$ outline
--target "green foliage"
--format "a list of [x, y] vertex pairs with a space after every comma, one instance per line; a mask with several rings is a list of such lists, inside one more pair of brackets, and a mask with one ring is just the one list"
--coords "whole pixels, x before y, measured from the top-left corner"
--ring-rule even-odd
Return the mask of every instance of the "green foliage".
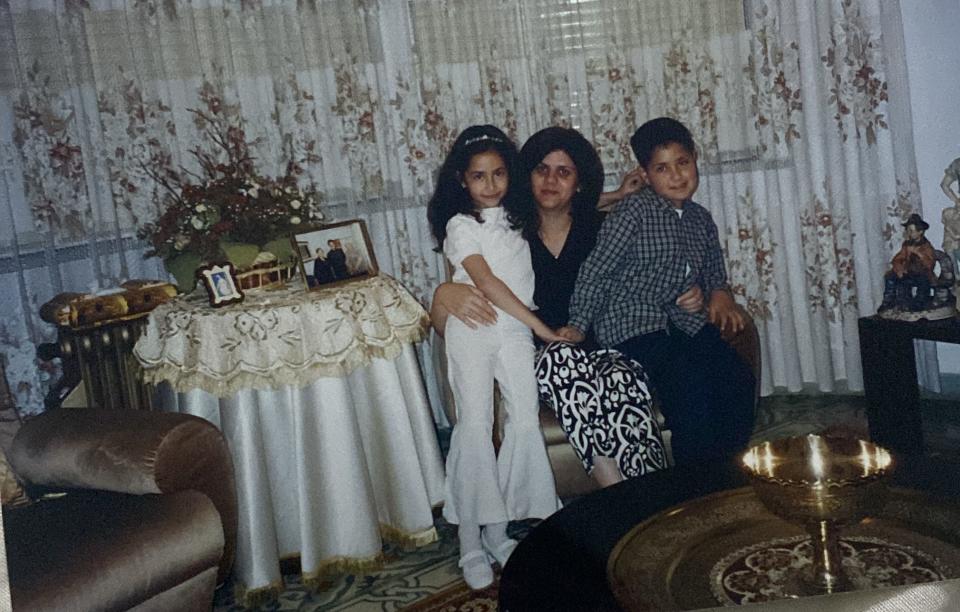
[[274, 254], [280, 262], [293, 262], [295, 259], [295, 253], [291, 241], [289, 237], [281, 237], [270, 241], [263, 245], [263, 250]]
[[183, 253], [164, 259], [165, 268], [174, 277], [179, 291], [185, 293], [192, 291], [196, 283], [195, 271], [202, 264], [201, 257], [196, 253]]
[[250, 267], [261, 250], [257, 245], [253, 244], [222, 241], [220, 243], [220, 250], [228, 261], [234, 264], [235, 268], [242, 270]]

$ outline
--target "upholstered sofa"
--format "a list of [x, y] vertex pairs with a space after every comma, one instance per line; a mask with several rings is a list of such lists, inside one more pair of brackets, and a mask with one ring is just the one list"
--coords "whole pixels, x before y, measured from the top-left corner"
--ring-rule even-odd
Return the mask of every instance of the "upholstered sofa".
[[[598, 488], [597, 482], [587, 475], [559, 423], [553, 410], [548, 405], [541, 405], [539, 417], [555, 479], [558, 495], [564, 499], [587, 493]], [[724, 337], [751, 367], [757, 380], [760, 381], [761, 365], [760, 341], [757, 328], [749, 314], [742, 310], [746, 323], [744, 329], [735, 334], [729, 334]], [[661, 427], [669, 461], [672, 463], [672, 453], [670, 447], [671, 434], [669, 421], [664, 418], [655, 397], [654, 404]], [[455, 405], [449, 388], [444, 388], [444, 402], [445, 412], [451, 424], [456, 422]], [[502, 410], [498, 409], [496, 416], [494, 438], [495, 446], [499, 442], [504, 416]], [[439, 371], [445, 372], [445, 362], [442, 358], [443, 348], [441, 340], [438, 347]], [[756, 397], [759, 398], [759, 382]]]
[[28, 505], [2, 508], [11, 594], [14, 610], [35, 611], [126, 610], [188, 611], [211, 610], [215, 587], [229, 574], [234, 558], [237, 524], [237, 506], [232, 461], [223, 436], [210, 422], [187, 415], [137, 411], [112, 411], [92, 409], [56, 409], [23, 423], [7, 452], [10, 465], [36, 501]]

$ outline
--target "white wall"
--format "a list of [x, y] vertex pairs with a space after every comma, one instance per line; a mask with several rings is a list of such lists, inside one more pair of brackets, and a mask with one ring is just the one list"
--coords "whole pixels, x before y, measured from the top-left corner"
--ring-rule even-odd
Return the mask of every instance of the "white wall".
[[[915, 151], [924, 217], [931, 225], [926, 235], [938, 249], [942, 243], [943, 230], [940, 220], [942, 210], [952, 204], [939, 187], [945, 168], [954, 159], [960, 157], [960, 41], [960, 0], [901, 0], [901, 7], [914, 132]], [[941, 372], [960, 373], [960, 345], [938, 344]]]

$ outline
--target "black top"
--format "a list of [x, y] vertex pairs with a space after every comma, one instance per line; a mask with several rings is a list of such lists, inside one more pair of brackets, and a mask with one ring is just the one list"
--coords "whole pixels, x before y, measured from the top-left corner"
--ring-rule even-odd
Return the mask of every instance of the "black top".
[[333, 269], [328, 261], [319, 257], [314, 260], [313, 275], [317, 284], [325, 284], [334, 280], [335, 280]]
[[571, 227], [565, 243], [558, 257], [553, 256], [538, 235], [530, 241], [530, 249], [535, 279], [534, 303], [539, 307], [536, 313], [545, 324], [554, 329], [566, 325], [568, 320], [569, 306], [580, 267], [596, 243], [597, 235], [603, 220], [603, 214], [599, 212], [583, 220], [575, 220]]
[[350, 276], [346, 264], [346, 256], [344, 251], [339, 248], [334, 248], [327, 252], [327, 260], [332, 269], [334, 276], [338, 279], [344, 279]]

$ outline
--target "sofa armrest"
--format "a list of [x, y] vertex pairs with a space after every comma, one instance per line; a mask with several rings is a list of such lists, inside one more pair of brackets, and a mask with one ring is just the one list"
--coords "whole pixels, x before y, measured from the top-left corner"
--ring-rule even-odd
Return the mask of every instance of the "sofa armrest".
[[190, 415], [133, 410], [61, 409], [46, 412], [24, 424], [13, 441], [9, 460], [19, 477], [28, 483], [48, 487], [101, 490], [132, 494], [158, 494], [183, 490], [196, 490], [207, 495], [218, 510], [224, 530], [225, 546], [220, 575], [222, 581], [234, 559], [237, 527], [237, 503], [232, 460], [226, 442], [218, 429], [207, 421]]
[[740, 332], [734, 333], [724, 333], [723, 337], [735, 350], [744, 361], [750, 366], [756, 381], [756, 394], [759, 399], [760, 382], [762, 369], [761, 350], [759, 332], [754, 320], [747, 311], [738, 305], [745, 320], [744, 328]]

